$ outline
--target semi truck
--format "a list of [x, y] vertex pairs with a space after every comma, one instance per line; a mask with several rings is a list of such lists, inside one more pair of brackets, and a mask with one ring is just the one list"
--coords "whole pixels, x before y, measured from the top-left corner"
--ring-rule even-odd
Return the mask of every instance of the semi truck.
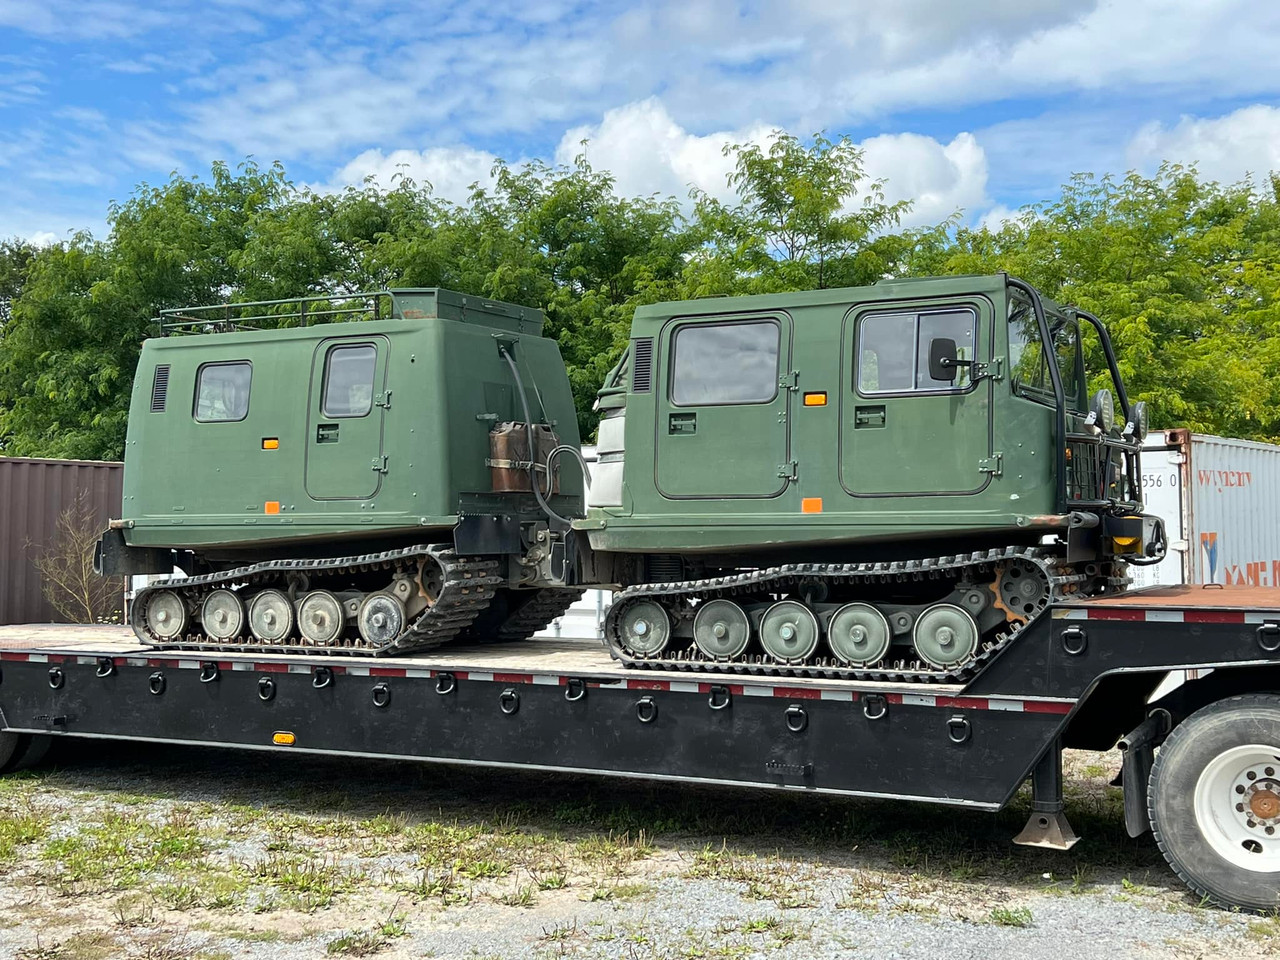
[[[1077, 840], [1063, 810], [1062, 750], [1122, 750], [1125, 825], [1134, 837], [1151, 830], [1173, 870], [1196, 893], [1224, 906], [1270, 911], [1280, 896], [1280, 590], [1247, 584], [1132, 587], [1130, 572], [1166, 557], [1165, 525], [1143, 509], [1140, 476], [1147, 412], [1128, 398], [1103, 321], [1006, 275], [885, 282], [861, 288], [657, 304], [637, 309], [627, 349], [600, 389], [598, 459], [588, 476], [566, 372], [537, 310], [433, 289], [168, 310], [140, 356], [130, 411], [122, 512], [99, 542], [98, 569], [114, 575], [166, 575], [139, 590], [126, 627], [0, 627], [0, 764], [27, 764], [58, 737], [105, 738], [543, 769], [899, 799], [998, 811], [1029, 782], [1032, 814], [1015, 842], [1064, 849]], [[614, 591], [601, 642], [537, 636], [590, 588]], [[1105, 368], [1086, 370], [1089, 337]], [[1086, 390], [1099, 373], [1111, 386]]]

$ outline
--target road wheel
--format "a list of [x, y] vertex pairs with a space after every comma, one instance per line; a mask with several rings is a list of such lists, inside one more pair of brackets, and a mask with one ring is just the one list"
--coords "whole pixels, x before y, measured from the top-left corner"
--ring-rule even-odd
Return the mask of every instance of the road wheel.
[[1280, 695], [1254, 694], [1229, 698], [1200, 709], [1176, 727], [1157, 754], [1149, 782], [1149, 818], [1160, 849], [1175, 872], [1196, 893], [1221, 906], [1268, 912], [1280, 906]]

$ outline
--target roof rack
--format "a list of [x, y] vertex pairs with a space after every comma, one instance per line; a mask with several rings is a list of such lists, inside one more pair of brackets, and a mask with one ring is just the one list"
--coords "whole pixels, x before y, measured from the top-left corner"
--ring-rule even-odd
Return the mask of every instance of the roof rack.
[[387, 319], [412, 320], [431, 318], [468, 323], [535, 336], [540, 335], [544, 320], [541, 310], [436, 288], [396, 288], [368, 292], [310, 296], [279, 300], [239, 302], [162, 310], [156, 320], [161, 336], [232, 332], [309, 326], [313, 324]]
[[278, 300], [237, 302], [161, 310], [157, 319], [161, 336], [198, 333], [219, 333], [272, 328], [308, 326], [314, 323], [347, 322], [389, 318], [396, 314], [393, 292], [385, 291], [311, 296]]

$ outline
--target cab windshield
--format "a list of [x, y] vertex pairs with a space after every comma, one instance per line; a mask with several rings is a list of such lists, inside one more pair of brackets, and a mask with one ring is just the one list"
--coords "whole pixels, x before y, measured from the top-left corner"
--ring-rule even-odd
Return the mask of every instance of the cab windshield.
[[[1030, 303], [1016, 298], [1010, 301], [1008, 328], [1009, 344], [1009, 360], [1015, 392], [1033, 399], [1052, 403], [1054, 399], [1052, 383], [1034, 311]], [[1083, 368], [1079, 327], [1075, 320], [1049, 312], [1046, 317], [1054, 343], [1054, 353], [1068, 408], [1077, 412], [1085, 411]]]

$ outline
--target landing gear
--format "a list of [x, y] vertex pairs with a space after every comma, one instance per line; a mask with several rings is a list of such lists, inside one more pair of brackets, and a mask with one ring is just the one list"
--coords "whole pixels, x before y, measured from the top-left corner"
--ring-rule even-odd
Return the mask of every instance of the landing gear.
[[1224, 907], [1270, 912], [1280, 907], [1280, 695], [1254, 694], [1233, 697], [1204, 707], [1176, 726], [1157, 754], [1150, 778], [1148, 807], [1153, 832], [1170, 867], [1197, 893]]

